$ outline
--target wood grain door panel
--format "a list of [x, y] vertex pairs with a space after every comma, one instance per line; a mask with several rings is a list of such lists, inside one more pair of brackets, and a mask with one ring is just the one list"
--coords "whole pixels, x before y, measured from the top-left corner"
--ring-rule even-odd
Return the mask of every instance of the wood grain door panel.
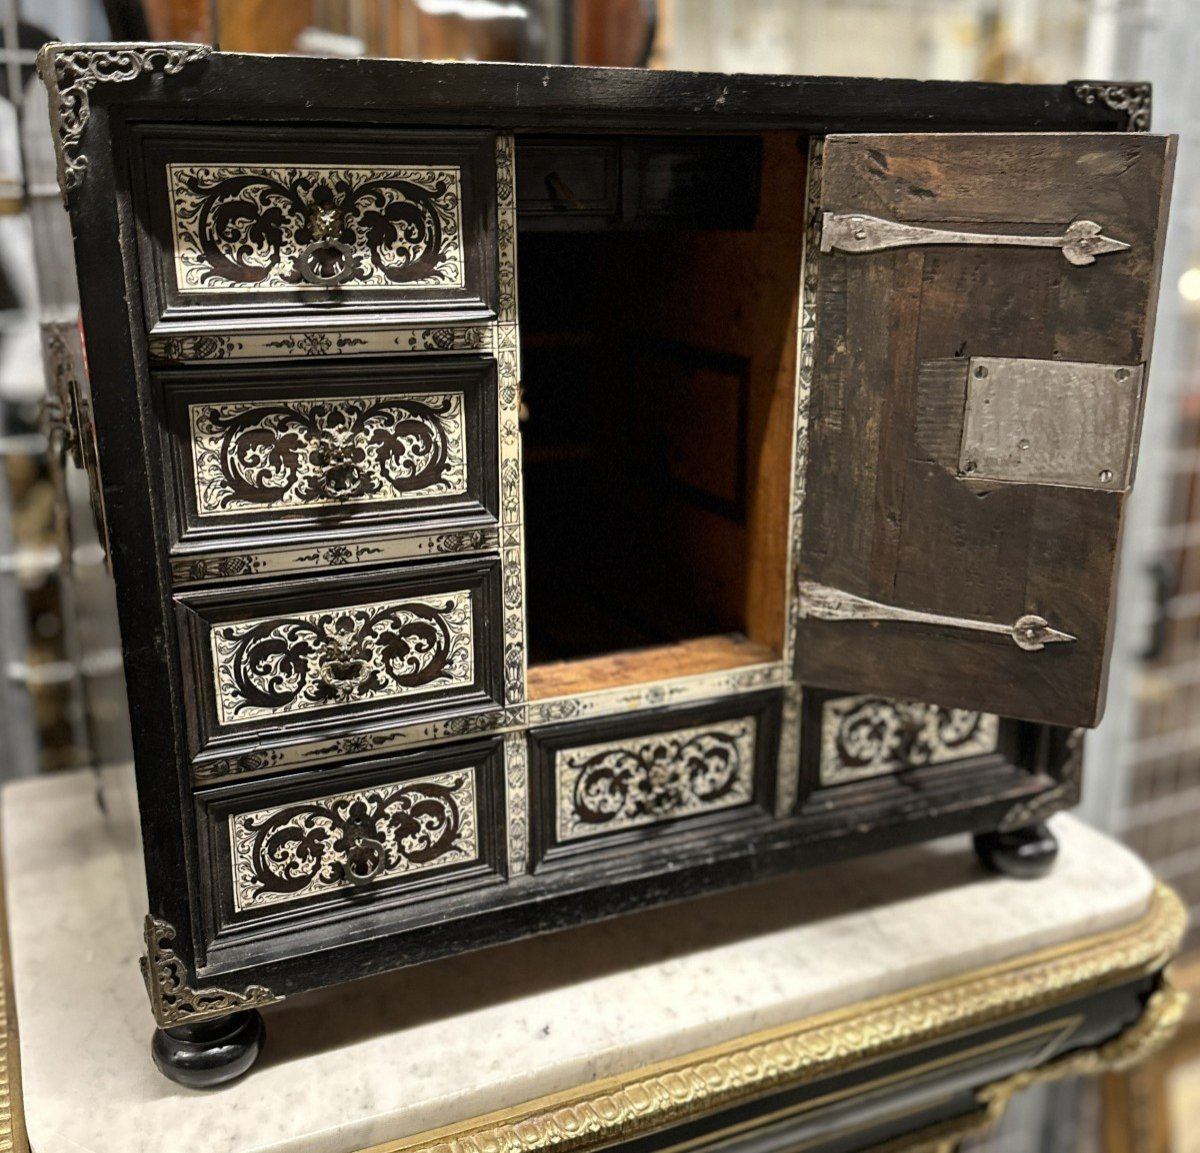
[[[1101, 714], [1121, 518], [1132, 457], [1096, 469], [1098, 435], [1135, 448], [1161, 259], [1174, 140], [1150, 135], [903, 135], [827, 137], [821, 173], [822, 252], [809, 254], [816, 261], [815, 338], [804, 527], [799, 566], [801, 614], [796, 666], [803, 681], [833, 687], [842, 685], [1059, 724], [1096, 724]], [[965, 411], [980, 406], [973, 427], [1000, 439], [986, 478], [963, 448]], [[1014, 374], [1029, 397], [997, 422], [984, 419], [987, 404], [1013, 401]], [[1111, 420], [1081, 420], [1097, 403], [1112, 406]], [[1066, 382], [1073, 364], [1086, 386]]]

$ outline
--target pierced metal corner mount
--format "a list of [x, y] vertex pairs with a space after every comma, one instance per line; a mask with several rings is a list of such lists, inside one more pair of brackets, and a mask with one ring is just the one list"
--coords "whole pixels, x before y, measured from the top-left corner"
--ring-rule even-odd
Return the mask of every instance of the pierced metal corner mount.
[[209, 45], [190, 43], [139, 43], [65, 44], [52, 41], [40, 50], [37, 63], [38, 71], [50, 94], [50, 116], [55, 145], [58, 182], [65, 204], [70, 192], [81, 184], [88, 166], [87, 158], [80, 154], [81, 137], [90, 117], [90, 93], [99, 84], [132, 80], [148, 72], [178, 73], [187, 64], [204, 59], [213, 51]]
[[242, 1010], [260, 1007], [283, 1000], [262, 985], [250, 985], [241, 994], [217, 988], [193, 989], [187, 983], [187, 966], [168, 945], [176, 936], [176, 930], [166, 921], [147, 915], [144, 926], [146, 953], [139, 961], [156, 1021], [163, 1029], [227, 1015]]
[[1126, 131], [1144, 132], [1150, 129], [1152, 91], [1150, 85], [1145, 83], [1112, 83], [1075, 81], [1072, 86], [1075, 97], [1088, 105], [1099, 102], [1111, 110], [1126, 113], [1127, 117], [1125, 127]]

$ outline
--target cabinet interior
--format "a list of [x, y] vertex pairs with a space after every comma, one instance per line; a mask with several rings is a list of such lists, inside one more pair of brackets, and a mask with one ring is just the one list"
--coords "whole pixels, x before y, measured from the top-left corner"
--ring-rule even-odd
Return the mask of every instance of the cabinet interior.
[[790, 133], [757, 137], [540, 141], [526, 160], [518, 150], [518, 271], [520, 298], [529, 696], [538, 699], [779, 659], [784, 637], [799, 289], [804, 237], [805, 141]]

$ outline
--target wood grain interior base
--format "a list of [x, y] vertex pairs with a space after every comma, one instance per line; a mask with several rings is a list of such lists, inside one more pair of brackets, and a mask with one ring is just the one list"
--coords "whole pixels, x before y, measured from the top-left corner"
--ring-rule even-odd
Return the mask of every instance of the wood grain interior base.
[[738, 633], [693, 639], [674, 644], [614, 653], [582, 660], [554, 662], [529, 667], [527, 678], [527, 692], [529, 700], [538, 700], [678, 677], [684, 677], [779, 660], [779, 654], [767, 646], [751, 641]]

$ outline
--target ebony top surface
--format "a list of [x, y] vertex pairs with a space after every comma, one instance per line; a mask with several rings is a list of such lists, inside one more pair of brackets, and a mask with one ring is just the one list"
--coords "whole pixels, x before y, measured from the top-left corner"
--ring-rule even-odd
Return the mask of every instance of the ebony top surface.
[[[1113, 98], [1097, 97], [1096, 85], [1077, 82], [1053, 85], [730, 74], [532, 64], [451, 63], [372, 59], [332, 59], [215, 52], [168, 75], [156, 70], [129, 82], [97, 84], [91, 102], [124, 106], [132, 118], [191, 120], [201, 110], [205, 120], [371, 120], [382, 123], [467, 123], [509, 129], [683, 129], [709, 132], [777, 129], [819, 133], [844, 131], [1115, 130], [1128, 127], [1129, 111], [1117, 106], [1133, 85], [1116, 85]], [[113, 46], [97, 44], [67, 46], [102, 54]]]

